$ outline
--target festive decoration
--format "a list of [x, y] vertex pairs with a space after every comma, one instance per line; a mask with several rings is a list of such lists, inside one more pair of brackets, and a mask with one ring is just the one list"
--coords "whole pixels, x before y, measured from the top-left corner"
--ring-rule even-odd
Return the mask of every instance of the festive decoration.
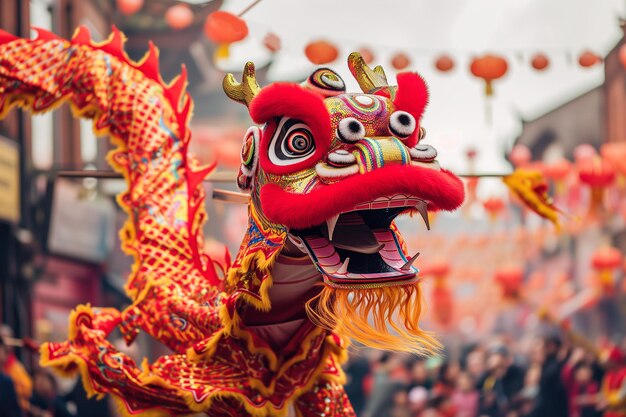
[[[41, 362], [65, 375], [80, 373], [88, 395], [113, 394], [126, 414], [177, 415], [197, 414], [218, 415], [286, 416], [292, 409], [299, 416], [355, 417], [341, 384], [346, 380], [339, 365], [345, 360], [350, 337], [370, 347], [422, 354], [435, 351], [440, 345], [418, 326], [422, 308], [419, 274], [393, 221], [403, 211], [453, 210], [463, 202], [462, 182], [435, 162], [432, 147], [417, 146], [421, 119], [429, 95], [423, 79], [415, 73], [397, 74], [398, 85], [388, 85], [382, 69], [371, 70], [357, 53], [350, 56], [349, 65], [364, 94], [347, 94], [341, 76], [326, 68], [317, 69], [304, 84], [279, 83], [263, 88], [256, 83], [254, 65], [246, 64], [240, 83], [229, 73], [223, 83], [227, 96], [246, 105], [255, 124], [244, 137], [240, 169], [249, 193], [248, 229], [231, 267], [222, 280], [214, 261], [202, 249], [202, 231], [206, 218], [202, 180], [214, 167], [199, 167], [188, 150], [191, 135], [187, 127], [193, 106], [184, 75], [165, 86], [159, 72], [156, 48], [140, 63], [130, 61], [122, 48], [124, 36], [116, 30], [105, 43], [93, 43], [86, 28], [81, 28], [70, 42], [43, 31], [37, 39], [19, 39], [0, 32], [0, 116], [19, 103], [25, 110], [44, 112], [69, 101], [76, 115], [92, 118], [99, 133], [112, 135], [116, 146], [108, 160], [125, 177], [129, 189], [117, 198], [130, 218], [121, 232], [123, 247], [136, 261], [125, 289], [132, 302], [125, 310], [79, 306], [70, 316], [69, 340], [41, 346]], [[173, 350], [152, 363], [137, 364], [106, 340], [117, 327], [130, 344], [142, 329]], [[296, 260], [284, 255], [287, 238], [310, 256]], [[349, 264], [356, 256], [372, 256], [381, 261]]]
[[613, 167], [622, 177], [626, 176], [626, 142], [610, 142], [602, 145], [600, 151], [602, 159], [610, 163]]
[[117, 7], [121, 14], [126, 15], [126, 16], [134, 14], [143, 8], [144, 0], [116, 0]]
[[172, 29], [176, 30], [180, 30], [185, 28], [189, 26], [193, 23], [194, 16], [193, 12], [190, 7], [184, 4], [178, 4], [173, 6], [169, 7], [165, 14], [165, 19], [167, 23]]
[[555, 182], [556, 188], [556, 193], [561, 195], [564, 191], [565, 187], [565, 181], [571, 172], [572, 170], [572, 164], [564, 158], [562, 158], [550, 163], [544, 164], [543, 168], [543, 172], [547, 178]]
[[398, 53], [393, 56], [391, 63], [394, 69], [398, 70], [402, 70], [406, 68], [411, 64], [411, 60], [410, 59], [406, 54], [402, 53]]
[[434, 284], [431, 295], [433, 305], [432, 309], [434, 318], [441, 326], [446, 327], [450, 325], [454, 316], [454, 301], [452, 292], [448, 285], [447, 278], [450, 271], [450, 267], [448, 263], [444, 261], [440, 261], [429, 265], [423, 270], [423, 274], [432, 278]]
[[588, 68], [594, 66], [602, 61], [602, 59], [596, 54], [590, 51], [584, 51], [584, 52], [580, 54], [578, 59], [579, 65], [585, 68]]
[[263, 42], [264, 45], [270, 52], [274, 53], [278, 52], [281, 48], [281, 41], [279, 37], [275, 34], [271, 32], [270, 32], [265, 35]]
[[605, 213], [605, 209], [603, 201], [606, 188], [613, 184], [616, 176], [615, 171], [612, 165], [601, 158], [595, 158], [591, 160], [584, 160], [578, 163], [578, 168], [579, 178], [582, 183], [588, 185], [591, 189], [591, 194], [588, 215], [593, 218], [601, 216]]
[[485, 210], [488, 214], [491, 221], [495, 221], [498, 217], [504, 210], [506, 207], [503, 199], [496, 197], [491, 197], [483, 202], [483, 206]]
[[319, 40], [309, 43], [305, 48], [305, 54], [311, 63], [318, 65], [328, 64], [331, 63], [337, 59], [339, 53], [337, 48], [331, 43], [325, 40]]
[[435, 66], [439, 71], [443, 72], [447, 72], [453, 69], [454, 67], [454, 62], [452, 58], [450, 56], [446, 55], [442, 55], [437, 58], [435, 62]]
[[485, 83], [485, 94], [488, 98], [493, 95], [493, 81], [494, 81], [502, 77], [507, 73], [508, 67], [507, 60], [500, 56], [488, 54], [473, 59], [470, 66], [470, 71], [475, 77], [482, 78]]
[[617, 249], [610, 246], [605, 246], [596, 250], [593, 254], [591, 262], [593, 268], [597, 274], [597, 281], [599, 290], [604, 294], [608, 294], [612, 293], [614, 285], [614, 279], [613, 274], [614, 270], [622, 266], [622, 253]]
[[245, 21], [234, 14], [219, 10], [208, 15], [204, 27], [204, 32], [207, 37], [214, 42], [220, 44], [228, 44], [240, 41], [247, 37], [248, 33], [248, 28]]
[[362, 57], [364, 61], [367, 65], [372, 63], [374, 59], [374, 55], [373, 53], [370, 49], [366, 48], [360, 48], [358, 52]]
[[546, 55], [539, 53], [540, 54], [536, 54], [532, 57], [531, 62], [532, 67], [536, 70], [541, 71], [546, 70], [549, 65], [549, 60]]
[[518, 266], [506, 266], [496, 270], [494, 278], [495, 282], [500, 286], [503, 300], [515, 300], [519, 299], [524, 278], [524, 272], [522, 268]]
[[517, 144], [512, 149], [509, 154], [509, 159], [515, 168], [523, 168], [529, 164], [532, 157], [531, 152], [527, 146], [519, 144]]
[[590, 160], [594, 159], [596, 157], [597, 153], [594, 147], [588, 144], [582, 144], [575, 147], [573, 152], [576, 163], [581, 163]]

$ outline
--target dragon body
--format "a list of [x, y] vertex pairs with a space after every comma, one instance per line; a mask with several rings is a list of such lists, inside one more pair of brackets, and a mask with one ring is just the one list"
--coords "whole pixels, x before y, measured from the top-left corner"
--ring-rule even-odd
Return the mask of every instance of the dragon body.
[[[105, 43], [95, 44], [86, 29], [80, 28], [70, 41], [44, 31], [29, 41], [0, 31], [0, 117], [17, 105], [37, 114], [67, 101], [78, 117], [92, 118], [96, 132], [109, 135], [117, 147], [109, 154], [109, 163], [126, 178], [128, 189], [117, 198], [129, 217], [121, 233], [124, 250], [136, 260], [125, 288], [133, 303], [124, 310], [78, 306], [70, 317], [68, 341], [43, 344], [41, 362], [63, 374], [79, 374], [89, 395], [113, 394], [126, 415], [172, 416], [203, 412], [211, 416], [355, 416], [342, 386], [344, 379], [340, 366], [345, 359], [350, 338], [372, 347], [424, 354], [438, 350], [437, 340], [419, 327], [421, 300], [418, 271], [393, 221], [400, 213], [421, 214], [427, 222], [428, 210], [453, 210], [463, 201], [463, 186], [457, 177], [439, 167], [434, 147], [420, 143], [425, 131], [419, 125], [427, 100], [427, 86], [416, 73], [398, 74], [398, 86], [389, 86], [381, 67], [369, 68], [357, 53], [350, 56], [349, 65], [364, 93], [346, 93], [344, 81], [330, 69], [318, 69], [302, 84], [277, 83], [261, 89], [255, 81], [253, 64], [247, 64], [240, 83], [229, 74], [223, 83], [227, 96], [248, 106], [254, 123], [244, 138], [238, 186], [250, 194], [248, 231], [230, 269], [219, 275], [220, 267], [202, 252], [202, 226], [206, 219], [201, 182], [214, 167], [200, 167], [187, 151], [190, 139], [188, 127], [192, 104], [183, 74], [167, 85], [158, 74], [158, 52], [153, 46], [141, 62], [132, 62], [123, 51], [124, 36], [116, 29]], [[106, 337], [118, 327], [129, 344], [143, 330], [173, 350], [153, 363], [138, 364], [112, 346]]]

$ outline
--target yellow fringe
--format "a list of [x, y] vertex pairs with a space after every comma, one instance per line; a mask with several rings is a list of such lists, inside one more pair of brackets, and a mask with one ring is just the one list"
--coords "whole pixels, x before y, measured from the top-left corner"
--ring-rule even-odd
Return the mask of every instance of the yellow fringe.
[[421, 356], [432, 355], [440, 350], [441, 346], [431, 333], [420, 329], [419, 320], [422, 314], [422, 294], [418, 282], [407, 285], [361, 290], [339, 289], [325, 286], [318, 296], [307, 302], [306, 309], [310, 319], [318, 326], [329, 329], [372, 348], [417, 354]]

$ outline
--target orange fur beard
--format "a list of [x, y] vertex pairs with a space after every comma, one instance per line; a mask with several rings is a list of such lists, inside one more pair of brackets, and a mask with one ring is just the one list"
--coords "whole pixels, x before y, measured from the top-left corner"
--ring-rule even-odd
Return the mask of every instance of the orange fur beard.
[[419, 320], [422, 314], [422, 294], [418, 282], [408, 285], [366, 289], [337, 289], [325, 285], [319, 295], [307, 302], [306, 309], [309, 317], [317, 326], [331, 330], [371, 348], [417, 354], [421, 356], [432, 355], [441, 349], [441, 344], [429, 333], [419, 328]]

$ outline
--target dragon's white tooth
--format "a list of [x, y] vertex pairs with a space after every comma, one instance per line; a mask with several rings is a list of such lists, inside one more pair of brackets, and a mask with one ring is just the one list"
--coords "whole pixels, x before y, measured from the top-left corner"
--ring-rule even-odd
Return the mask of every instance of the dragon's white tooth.
[[423, 219], [428, 230], [430, 230], [430, 226], [429, 221], [428, 212], [426, 204], [424, 201], [420, 201], [416, 206], [416, 208], [420, 214]]
[[414, 256], [407, 261], [400, 269], [400, 270], [405, 271], [411, 270], [410, 269], [415, 260], [419, 257], [420, 253], [418, 251]]
[[339, 215], [335, 215], [326, 221], [327, 225], [328, 233], [328, 237], [330, 241], [332, 241], [335, 227], [339, 217]]
[[348, 271], [348, 267], [350, 259], [348, 256], [344, 261], [342, 265], [340, 267], [336, 272], [338, 274], [346, 274]]

